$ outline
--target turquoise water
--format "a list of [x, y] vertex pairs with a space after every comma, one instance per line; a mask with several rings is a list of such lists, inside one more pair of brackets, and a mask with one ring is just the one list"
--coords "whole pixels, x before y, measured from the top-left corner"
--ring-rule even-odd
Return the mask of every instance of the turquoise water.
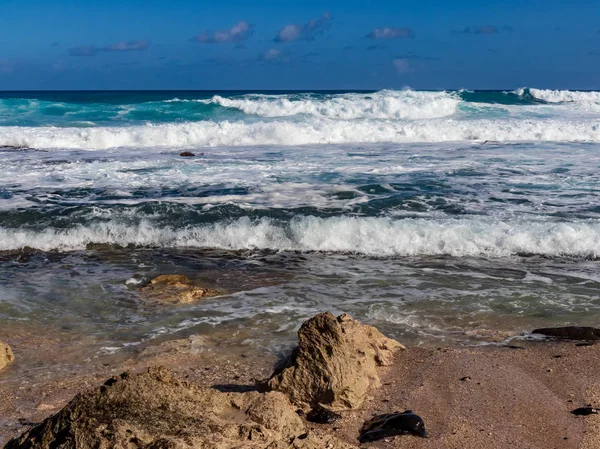
[[[204, 120], [233, 120], [245, 118], [246, 113], [234, 104], [228, 105], [224, 102], [219, 102], [220, 98], [233, 101], [276, 101], [283, 98], [291, 103], [312, 102], [316, 104], [346, 97], [359, 96], [367, 100], [371, 98], [377, 101], [378, 92], [235, 92], [156, 91], [142, 92], [95, 92], [0, 92], [0, 126], [69, 126], [74, 123], [80, 126], [117, 126], [125, 124], [144, 123], [148, 121], [162, 123]], [[448, 98], [455, 98], [461, 102], [457, 109], [467, 115], [474, 115], [481, 112], [483, 105], [492, 108], [496, 105], [536, 105], [549, 104], [546, 100], [535, 98], [527, 89], [522, 92], [483, 91], [456, 91], [447, 93]]]

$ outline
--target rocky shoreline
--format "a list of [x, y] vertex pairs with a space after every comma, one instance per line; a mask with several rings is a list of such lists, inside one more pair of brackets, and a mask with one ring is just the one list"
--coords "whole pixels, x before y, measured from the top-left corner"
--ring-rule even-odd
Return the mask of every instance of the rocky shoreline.
[[[6, 383], [0, 383], [0, 413], [14, 425], [2, 427], [7, 448], [84, 448], [91, 447], [140, 448], [264, 448], [348, 448], [365, 447], [388, 448], [600, 448], [600, 416], [592, 412], [580, 416], [571, 412], [579, 408], [600, 405], [599, 345], [569, 341], [524, 342], [518, 346], [425, 349], [407, 348], [343, 314], [339, 318], [324, 312], [305, 322], [299, 332], [298, 348], [272, 372], [273, 360], [251, 357], [243, 352], [220, 355], [210, 351], [194, 352], [193, 340], [165, 342], [134, 362], [122, 364], [128, 371], [107, 377], [101, 370], [82, 378], [45, 385], [45, 394], [40, 396], [41, 386], [8, 391]], [[382, 425], [378, 416], [411, 409], [424, 420], [429, 438], [419, 438], [406, 429], [406, 435], [388, 435], [374, 441], [358, 440], [367, 423]], [[14, 406], [29, 394], [40, 401], [33, 411]]]

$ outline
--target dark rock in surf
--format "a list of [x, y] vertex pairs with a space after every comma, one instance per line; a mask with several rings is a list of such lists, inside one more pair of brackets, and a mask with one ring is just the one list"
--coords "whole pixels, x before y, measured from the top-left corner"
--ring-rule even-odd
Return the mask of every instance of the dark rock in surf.
[[343, 417], [341, 415], [326, 408], [318, 405], [312, 409], [306, 416], [307, 421], [319, 424], [332, 424]]
[[423, 419], [409, 409], [402, 413], [396, 412], [389, 414], [378, 415], [367, 421], [363, 425], [360, 432], [359, 440], [361, 443], [375, 441], [388, 437], [400, 435], [407, 435], [409, 434], [425, 438], [429, 437], [428, 436]]
[[194, 157], [195, 155], [194, 153], [187, 151], [180, 153], [180, 156], [185, 157]]
[[31, 148], [25, 146], [15, 145], [0, 145], [0, 150], [1, 152], [5, 152], [22, 151], [31, 150]]
[[589, 341], [596, 340], [600, 340], [600, 329], [589, 327], [566, 326], [568, 327], [545, 328], [537, 329], [532, 331], [532, 334], [538, 334], [553, 338], [569, 340]]

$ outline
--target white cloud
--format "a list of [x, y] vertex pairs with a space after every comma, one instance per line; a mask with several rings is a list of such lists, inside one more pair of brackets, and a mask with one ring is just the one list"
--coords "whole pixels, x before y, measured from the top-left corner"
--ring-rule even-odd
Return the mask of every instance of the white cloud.
[[377, 28], [370, 33], [365, 36], [366, 38], [373, 39], [384, 39], [407, 38], [413, 38], [414, 36], [413, 30], [410, 28], [398, 28], [386, 27], [384, 28]]
[[88, 45], [71, 48], [69, 50], [69, 55], [74, 56], [94, 56], [101, 52], [120, 52], [143, 51], [147, 50], [151, 44], [146, 40], [134, 40], [132, 41], [124, 41], [102, 47], [97, 47], [93, 45]]
[[411, 71], [411, 67], [409, 59], [403, 58], [398, 58], [393, 60], [393, 63], [395, 68], [398, 73], [406, 73]]
[[141, 51], [146, 50], [149, 46], [149, 42], [145, 40], [140, 40], [136, 41], [130, 41], [126, 42], [124, 41], [114, 44], [109, 45], [100, 50], [104, 51], [117, 51], [115, 52], [123, 51]]
[[286, 25], [279, 31], [274, 39], [275, 42], [280, 43], [290, 42], [298, 40], [311, 40], [328, 27], [332, 17], [330, 13], [326, 11], [321, 18], [311, 20], [307, 23], [302, 25], [298, 24], [290, 24]]
[[239, 43], [249, 38], [253, 33], [252, 27], [247, 21], [240, 21], [232, 27], [230, 29], [218, 31], [205, 31], [191, 38], [190, 41], [202, 43]]
[[262, 59], [268, 61], [276, 60], [276, 59], [280, 58], [282, 54], [281, 50], [274, 49], [270, 49], [262, 55]]

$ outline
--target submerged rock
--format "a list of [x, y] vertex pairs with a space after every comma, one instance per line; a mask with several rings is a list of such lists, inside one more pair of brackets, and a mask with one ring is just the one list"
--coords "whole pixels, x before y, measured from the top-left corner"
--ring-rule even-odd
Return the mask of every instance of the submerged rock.
[[[139, 375], [124, 374], [110, 379], [102, 386], [91, 391], [79, 394], [61, 411], [20, 436], [8, 442], [4, 449], [37, 448], [41, 449], [112, 448], [211, 448], [218, 449], [241, 448], [320, 448], [322, 443], [319, 439], [306, 433], [305, 427], [286, 396], [277, 392], [262, 394], [257, 392], [235, 393], [224, 393], [213, 389], [198, 387], [176, 378], [167, 368], [154, 367]], [[333, 439], [330, 447], [350, 447]]]
[[148, 284], [144, 286], [141, 290], [150, 300], [163, 303], [182, 304], [186, 304], [194, 302], [199, 299], [217, 296], [224, 294], [224, 292], [219, 291], [193, 285], [192, 281], [184, 275], [173, 274], [167, 275], [160, 275], [151, 280]]
[[14, 362], [14, 355], [10, 346], [7, 344], [0, 342], [0, 371], [4, 369], [5, 367]]
[[600, 340], [600, 330], [592, 327], [588, 327], [566, 326], [568, 327], [545, 328], [537, 329], [532, 331], [532, 334], [539, 334], [555, 338], [571, 340], [581, 340], [583, 341]]
[[298, 346], [284, 364], [278, 368], [264, 386], [267, 390], [280, 391], [288, 395], [293, 403], [305, 408], [311, 408], [323, 403], [332, 409], [350, 409], [359, 407], [363, 402], [369, 389], [380, 386], [378, 367], [391, 364], [395, 350], [405, 349], [403, 345], [384, 336], [374, 327], [361, 324], [345, 313], [337, 318], [328, 312], [319, 314], [304, 323], [298, 333]]
[[374, 441], [388, 437], [393, 436], [410, 434], [421, 437], [426, 438], [428, 435], [422, 418], [411, 411], [413, 410], [408, 410], [402, 413], [396, 412], [389, 414], [378, 415], [365, 422], [360, 432], [359, 441], [364, 442]]
[[195, 156], [195, 154], [191, 152], [187, 151], [185, 151], [179, 154], [181, 155], [179, 156], [184, 157], [191, 157]]

